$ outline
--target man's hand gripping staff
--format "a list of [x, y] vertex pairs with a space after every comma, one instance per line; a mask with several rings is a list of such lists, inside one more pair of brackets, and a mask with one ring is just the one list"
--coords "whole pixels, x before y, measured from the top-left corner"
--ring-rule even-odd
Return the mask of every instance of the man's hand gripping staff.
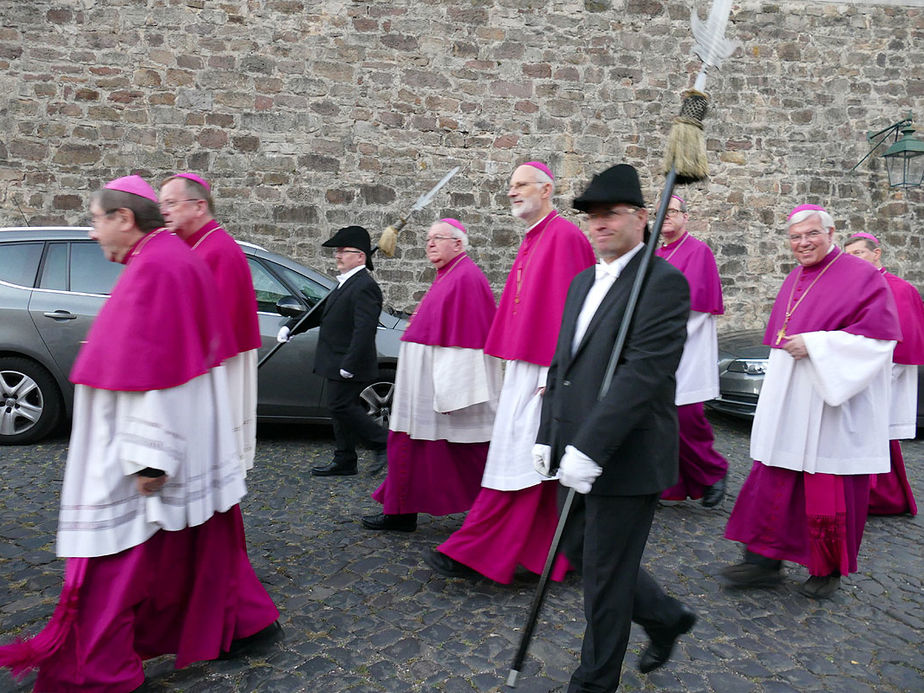
[[[696, 43], [692, 51], [704, 62], [692, 90], [685, 91], [680, 114], [674, 121], [666, 148], [663, 168], [666, 178], [657, 215], [634, 282], [598, 397], [601, 401], [607, 394], [629, 330], [651, 259], [655, 250], [674, 186], [701, 180], [708, 175], [702, 120], [707, 110], [707, 99], [704, 91], [707, 69], [716, 67], [737, 48], [738, 42], [724, 38], [732, 0], [714, 0], [705, 25], [697, 17], [695, 9], [691, 11], [691, 22]], [[589, 492], [600, 468], [592, 460], [576, 458], [574, 448], [563, 456], [561, 466], [562, 482], [571, 488], [561, 509], [559, 521], [536, 592], [507, 680], [507, 686], [515, 687], [544, 598], [550, 574], [573, 500], [576, 488], [582, 493]], [[534, 450], [537, 471], [547, 466], [541, 451]]]
[[[413, 212], [421, 210], [429, 204], [441, 188], [462, 168], [457, 166], [451, 170], [431, 189], [419, 197], [409, 211], [394, 225], [388, 226], [382, 234], [377, 245], [371, 249], [372, 254], [379, 250], [389, 257], [393, 257], [399, 232], [406, 224], [408, 219]], [[276, 339], [277, 343], [258, 363], [258, 368], [263, 366], [282, 346], [290, 340], [292, 335], [299, 333], [301, 327], [315, 311], [319, 309], [331, 292], [329, 292], [313, 306], [292, 326], [284, 325], [279, 329]]]

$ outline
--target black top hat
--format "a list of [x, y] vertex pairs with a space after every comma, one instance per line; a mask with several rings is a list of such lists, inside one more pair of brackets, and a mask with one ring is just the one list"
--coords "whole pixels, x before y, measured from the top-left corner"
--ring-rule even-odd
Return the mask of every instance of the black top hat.
[[352, 225], [338, 229], [332, 238], [321, 244], [325, 247], [343, 248], [346, 247], [355, 248], [364, 252], [366, 256], [366, 268], [372, 271], [373, 267], [371, 257], [371, 239], [367, 230], [360, 226]]
[[599, 174], [595, 175], [586, 190], [573, 201], [573, 207], [583, 212], [588, 212], [591, 206], [599, 204], [629, 204], [641, 208], [645, 207], [638, 175], [635, 168], [626, 164], [620, 164], [612, 167]]

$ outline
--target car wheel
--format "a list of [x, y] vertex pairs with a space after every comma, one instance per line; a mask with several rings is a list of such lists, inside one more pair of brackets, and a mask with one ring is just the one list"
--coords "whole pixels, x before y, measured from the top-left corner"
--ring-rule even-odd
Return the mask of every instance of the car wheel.
[[49, 434], [58, 423], [62, 407], [61, 398], [54, 380], [48, 371], [40, 365], [28, 359], [16, 357], [1, 357], [0, 362], [0, 444], [25, 444], [37, 441]]
[[393, 398], [396, 371], [392, 369], [382, 368], [377, 380], [365, 388], [360, 394], [360, 398], [364, 403], [367, 414], [383, 427], [388, 428]]

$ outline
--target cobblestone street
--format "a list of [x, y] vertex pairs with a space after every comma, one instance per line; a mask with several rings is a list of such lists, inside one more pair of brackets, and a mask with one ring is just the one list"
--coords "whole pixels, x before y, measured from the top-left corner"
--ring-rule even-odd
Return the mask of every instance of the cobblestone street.
[[[358, 477], [311, 478], [308, 467], [329, 460], [333, 442], [325, 427], [275, 427], [260, 429], [256, 466], [248, 478], [249, 494], [242, 505], [252, 563], [281, 610], [286, 639], [263, 654], [232, 661], [200, 663], [175, 672], [171, 657], [149, 661], [145, 691], [469, 692], [502, 690], [538, 578], [524, 572], [511, 586], [444, 578], [428, 569], [422, 557], [461, 524], [462, 516], [422, 517], [415, 533], [373, 533], [362, 528], [357, 517], [379, 510], [369, 496], [381, 480], [362, 473], [372, 457], [361, 460]], [[729, 495], [717, 509], [706, 510], [697, 502], [663, 504], [655, 518], [644, 563], [663, 586], [698, 612], [700, 618], [693, 632], [681, 638], [669, 664], [648, 676], [641, 675], [635, 666], [646, 639], [640, 628], [633, 628], [620, 691], [811, 692], [924, 691], [924, 571], [922, 517], [870, 517], [866, 527], [857, 574], [847, 577], [833, 599], [816, 603], [795, 591], [808, 574], [801, 566], [788, 565], [782, 587], [738, 592], [724, 587], [717, 576], [720, 568], [739, 559], [741, 547], [722, 538], [725, 523], [748, 470], [748, 423], [711, 414], [719, 450], [730, 460]], [[0, 448], [0, 643], [38, 631], [49, 619], [61, 588], [63, 562], [53, 555], [58, 502], [68, 440], [62, 436], [37, 446]], [[579, 581], [574, 577], [551, 587], [517, 690], [532, 693], [562, 691], [579, 658], [583, 621]], [[904, 442], [906, 464], [918, 501], [924, 501], [924, 440]], [[0, 671], [0, 691], [30, 691], [34, 673], [19, 683]]]

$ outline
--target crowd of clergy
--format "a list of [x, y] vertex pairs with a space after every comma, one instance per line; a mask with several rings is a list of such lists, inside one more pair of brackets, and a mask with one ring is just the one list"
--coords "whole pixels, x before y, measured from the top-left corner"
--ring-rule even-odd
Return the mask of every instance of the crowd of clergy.
[[[511, 583], [518, 569], [542, 573], [568, 488], [579, 494], [581, 531], [554, 560], [549, 577], [560, 582], [572, 570], [582, 574], [587, 625], [581, 659], [568, 691], [615, 691], [632, 621], [643, 625], [650, 640], [637, 666], [646, 673], [666, 664], [676, 640], [695, 626], [695, 611], [665, 594], [639, 565], [657, 501], [696, 499], [709, 509], [724, 501], [729, 463], [716, 449], [703, 403], [718, 396], [717, 319], [725, 310], [714, 250], [687, 230], [691, 212], [681, 195], [670, 194], [648, 281], [610, 392], [596, 398], [598, 354], [608, 351], [651, 230], [636, 170], [621, 164], [598, 174], [573, 204], [588, 220], [584, 231], [554, 208], [555, 176], [545, 162], [529, 161], [514, 168], [507, 188], [510, 211], [524, 233], [498, 302], [485, 275], [469, 255], [469, 235], [463, 221], [446, 217], [429, 225], [423, 244], [435, 274], [402, 336], [388, 431], [359, 420], [358, 393], [375, 377], [375, 327], [382, 294], [372, 277], [370, 235], [360, 226], [345, 227], [323, 244], [335, 248], [339, 282], [317, 315], [326, 356], [314, 368], [328, 378], [337, 444], [334, 461], [312, 471], [323, 478], [357, 474], [355, 439], [366, 440], [388, 471], [372, 498], [382, 508], [358, 519], [369, 530], [414, 532], [419, 515], [466, 514], [457, 529], [423, 558], [440, 575]], [[174, 653], [178, 669], [194, 661], [233, 657], [283, 637], [276, 608], [249, 564], [240, 507], [256, 447], [257, 311], [247, 261], [232, 237], [216, 221], [210, 184], [195, 173], [179, 173], [164, 179], [158, 192], [136, 174], [110, 181], [90, 199], [94, 238], [107, 258], [126, 267], [91, 328], [69, 378], [76, 385], [73, 424], [61, 499], [56, 553], [67, 561], [61, 598], [46, 628], [30, 639], [0, 647], [0, 663], [18, 675], [37, 667], [36, 690], [131, 691], [144, 683], [143, 660]], [[781, 225], [780, 244], [787, 244], [796, 263], [776, 295], [763, 341], [771, 350], [751, 432], [751, 467], [728, 521], [724, 537], [743, 544], [743, 560], [720, 571], [731, 586], [762, 587], [780, 583], [787, 560], [808, 568], [803, 595], [828, 599], [856, 567], [867, 514], [917, 513], [898, 440], [915, 436], [917, 368], [924, 363], [924, 304], [916, 288], [883, 269], [883, 246], [868, 232], [837, 239], [832, 214], [816, 204], [798, 204]], [[288, 322], [279, 332], [282, 343], [297, 333]], [[637, 461], [641, 453], [666, 459], [651, 462]]]

